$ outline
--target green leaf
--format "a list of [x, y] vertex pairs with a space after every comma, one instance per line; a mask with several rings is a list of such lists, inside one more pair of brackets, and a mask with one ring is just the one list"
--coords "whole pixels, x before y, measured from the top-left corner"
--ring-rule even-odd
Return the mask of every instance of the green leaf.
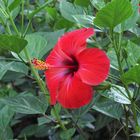
[[27, 18], [32, 19], [34, 16], [35, 15], [45, 8], [47, 8], [45, 7], [53, 1], [54, 0], [48, 0], [47, 2], [38, 8], [37, 8], [27, 16], [29, 17]]
[[60, 138], [63, 140], [67, 140], [71, 139], [71, 138], [74, 134], [76, 130], [75, 128], [70, 128], [70, 129], [63, 131], [60, 133]]
[[[26, 40], [28, 40], [28, 45], [26, 47], [30, 55], [31, 59], [35, 58], [42, 59], [42, 57], [46, 54], [47, 54], [48, 51], [54, 47], [58, 39], [64, 32], [64, 30], [59, 30], [55, 32], [41, 32], [30, 34], [26, 36]], [[23, 51], [20, 54], [21, 57], [26, 61], [27, 61], [27, 59]], [[17, 55], [14, 53], [13, 52], [13, 56], [19, 59]]]
[[[130, 65], [130, 68], [132, 66], [136, 66], [134, 65], [138, 64], [139, 58], [140, 60], [140, 54], [139, 56], [140, 52], [140, 47], [138, 46], [139, 44], [138, 45], [134, 43], [132, 41], [128, 41], [126, 48], [127, 54], [128, 55], [127, 60]], [[137, 40], [139, 42], [140, 39]], [[135, 43], [136, 40], [134, 41]]]
[[97, 131], [108, 125], [110, 125], [108, 124], [115, 119], [112, 118], [107, 116], [101, 115], [103, 114], [98, 114], [98, 116], [96, 118], [95, 127], [95, 131]]
[[136, 24], [133, 28], [129, 29], [129, 31], [137, 35], [138, 36], [140, 36], [140, 29], [138, 25]]
[[108, 90], [104, 92], [99, 93], [102, 95], [103, 95], [103, 96], [108, 98], [116, 102], [123, 104], [131, 104], [131, 101], [130, 101], [128, 96], [124, 88], [120, 86], [114, 85], [116, 86], [111, 87], [111, 88], [108, 92]]
[[83, 7], [88, 7], [90, 3], [90, 0], [76, 0], [73, 2], [77, 5], [79, 5]]
[[10, 122], [14, 114], [14, 113], [8, 106], [4, 106], [0, 111], [0, 130], [3, 131], [1, 130], [6, 129]]
[[44, 37], [47, 41], [47, 44], [46, 51], [48, 51], [54, 47], [58, 39], [62, 34], [63, 36], [64, 30], [63, 28], [62, 30], [60, 30], [53, 32], [40, 32], [39, 34]]
[[54, 107], [55, 109], [52, 108], [51, 110], [51, 114], [53, 117], [57, 117], [55, 116], [58, 115], [60, 113], [61, 109], [61, 105], [60, 104], [56, 104]]
[[122, 117], [123, 111], [123, 110], [120, 104], [119, 104], [104, 97], [98, 96], [97, 95], [94, 99], [94, 103], [95, 103], [92, 108], [93, 109], [101, 113], [111, 117], [113, 118], [120, 119], [121, 115]]
[[133, 12], [133, 14], [125, 21], [116, 27], [115, 30], [117, 32], [119, 32], [127, 30], [136, 26], [136, 23], [139, 17], [139, 12], [138, 11], [139, 7], [138, 4], [139, 6], [139, 1], [137, 0], [133, 0], [131, 1]]
[[[46, 54], [48, 50], [47, 45], [47, 40], [45, 38], [38, 34], [34, 33], [32, 34], [26, 35], [26, 37], [25, 37], [28, 42], [28, 46], [27, 44], [26, 48], [29, 53], [31, 59], [36, 58], [40, 59]], [[19, 55], [26, 61], [28, 61], [26, 56], [25, 55], [24, 51], [22, 51]], [[18, 58], [18, 56], [14, 54], [15, 57]]]
[[118, 68], [117, 58], [115, 52], [113, 48], [109, 48], [107, 54], [111, 61], [111, 65], [116, 68]]
[[[78, 125], [82, 127], [83, 128], [84, 127], [88, 127], [89, 124], [91, 127], [91, 123], [95, 122], [96, 121], [94, 117], [89, 113], [86, 114], [81, 116], [79, 120], [78, 118]], [[75, 121], [76, 121], [76, 120], [75, 119]]]
[[60, 18], [55, 22], [54, 29], [61, 29], [65, 28], [67, 30], [72, 27], [74, 23], [71, 22], [62, 17], [63, 18]]
[[37, 138], [44, 137], [48, 137], [49, 134], [50, 136], [50, 129], [52, 133], [53, 129], [54, 128], [49, 125], [40, 125], [42, 126], [38, 126], [38, 128], [35, 134], [35, 137], [39, 137]]
[[21, 94], [14, 97], [9, 98], [5, 98], [1, 99], [1, 101], [12, 108], [17, 112], [25, 114], [45, 114], [45, 112], [47, 108], [48, 105], [46, 100], [44, 101], [43, 101], [37, 97], [36, 97], [29, 93], [25, 93], [27, 94]]
[[51, 17], [52, 19], [56, 20], [57, 18], [57, 13], [58, 15], [56, 8], [48, 7], [46, 7], [46, 9], [48, 13]]
[[8, 7], [10, 11], [14, 10], [16, 7], [20, 5], [21, 1], [22, 0], [15, 0], [8, 6], [10, 7]]
[[1, 34], [0, 37], [0, 48], [3, 49], [15, 52], [16, 53], [20, 53], [24, 48], [27, 44], [27, 41], [21, 38], [11, 35], [12, 36], [8, 35]]
[[104, 0], [91, 0], [92, 5], [98, 10], [99, 10], [105, 6], [105, 4]]
[[5, 140], [12, 139], [13, 138], [13, 134], [11, 128], [10, 129], [9, 124], [14, 114], [14, 112], [6, 105], [7, 106], [3, 106], [3, 107], [0, 111], [0, 138], [1, 140]]
[[23, 129], [22, 130], [19, 136], [17, 137], [21, 138], [25, 136], [31, 136], [35, 134], [38, 128], [38, 125], [37, 124], [33, 124], [28, 126]]
[[94, 17], [89, 15], [73, 15], [73, 17], [75, 20], [75, 21], [78, 25], [82, 25], [84, 27], [93, 27], [93, 21]]
[[134, 133], [129, 136], [140, 137], [140, 133]]
[[25, 64], [18, 62], [11, 62], [1, 61], [0, 64], [0, 81], [3, 77], [7, 72], [7, 71], [11, 71], [25, 74], [27, 75], [28, 73], [28, 68]]
[[127, 0], [113, 0], [109, 3], [98, 12], [94, 21], [95, 24], [100, 27], [108, 27], [112, 29], [117, 25], [119, 24], [131, 16], [132, 12], [133, 12], [132, 9], [131, 3]]
[[73, 16], [76, 15], [84, 15], [84, 11], [82, 7], [78, 6], [64, 0], [60, 1], [60, 11], [63, 17], [70, 21], [75, 22], [75, 20]]
[[1, 132], [0, 130], [0, 140], [13, 140], [13, 134], [12, 129], [8, 126], [7, 128], [2, 130]]
[[[50, 123], [52, 121], [46, 117], [39, 117], [38, 120], [38, 125], [42, 125], [48, 123]], [[49, 115], [49, 117], [50, 117], [50, 116]]]
[[128, 84], [134, 82], [140, 85], [140, 65], [137, 65], [133, 67], [128, 71], [121, 76], [123, 77], [121, 77], [124, 82]]

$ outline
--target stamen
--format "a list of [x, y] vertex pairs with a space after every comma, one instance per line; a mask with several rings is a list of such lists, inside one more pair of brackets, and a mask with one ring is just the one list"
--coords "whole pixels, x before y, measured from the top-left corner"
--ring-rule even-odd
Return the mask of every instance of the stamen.
[[35, 58], [32, 60], [31, 61], [32, 63], [36, 69], [41, 70], [45, 70], [49, 69], [49, 65], [44, 62], [44, 61], [39, 60]]
[[31, 61], [32, 63], [36, 69], [40, 70], [44, 70], [58, 68], [65, 68], [69, 69], [74, 70], [76, 69], [77, 71], [77, 66], [75, 65], [70, 65], [58, 66], [50, 65], [46, 63], [43, 61], [39, 60], [35, 58], [32, 60]]

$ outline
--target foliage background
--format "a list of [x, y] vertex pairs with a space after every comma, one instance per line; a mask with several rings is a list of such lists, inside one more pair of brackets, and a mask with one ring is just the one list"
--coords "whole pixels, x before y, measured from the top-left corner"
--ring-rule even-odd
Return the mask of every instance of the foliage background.
[[[122, 82], [129, 83], [129, 89], [134, 101], [136, 104], [136, 114], [138, 126], [140, 125], [139, 103], [140, 83], [140, 55], [139, 38], [140, 34], [139, 21], [139, 0], [114, 0], [111, 2], [111, 6], [108, 4], [110, 0], [30, 0], [1, 0], [0, 3], [0, 140], [10, 140], [14, 139], [25, 140], [68, 140], [72, 139], [74, 140], [97, 139], [112, 140], [117, 139], [122, 140], [126, 139], [126, 130], [127, 123], [125, 115], [129, 114], [129, 131], [130, 139], [136, 139], [136, 136], [140, 136], [134, 128], [135, 124], [132, 111], [129, 109], [132, 103], [127, 94], [124, 86]], [[31, 70], [29, 60], [36, 58], [44, 60], [54, 46], [60, 36], [64, 33], [82, 27], [94, 27], [97, 34], [88, 40], [88, 47], [98, 47], [106, 51], [111, 61], [111, 65], [110, 74], [106, 82], [99, 86], [93, 88], [96, 88], [96, 94], [95, 94], [92, 102], [88, 105], [79, 109], [73, 110], [69, 110], [63, 109], [58, 103], [55, 107], [49, 106], [47, 99], [38, 86], [38, 81], [43, 85], [42, 80], [37, 81], [33, 71]], [[123, 72], [128, 72], [120, 77], [119, 64], [113, 48], [113, 43], [110, 39], [109, 28], [113, 32], [116, 42], [120, 40], [121, 52], [119, 57]], [[44, 73], [40, 70], [39, 73], [44, 82]], [[66, 126], [67, 130], [62, 130], [62, 124]], [[28, 55], [24, 52], [28, 51]]]

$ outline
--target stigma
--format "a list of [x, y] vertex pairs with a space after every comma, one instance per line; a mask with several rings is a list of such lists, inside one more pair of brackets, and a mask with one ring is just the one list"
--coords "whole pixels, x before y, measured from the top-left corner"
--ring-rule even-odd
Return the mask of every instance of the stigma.
[[32, 60], [31, 61], [32, 63], [36, 69], [41, 70], [45, 70], [49, 69], [49, 64], [48, 64], [41, 60], [39, 60], [35, 58]]

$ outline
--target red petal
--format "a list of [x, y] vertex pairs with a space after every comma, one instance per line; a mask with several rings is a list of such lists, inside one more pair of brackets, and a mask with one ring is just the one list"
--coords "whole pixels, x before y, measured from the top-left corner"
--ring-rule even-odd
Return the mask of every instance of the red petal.
[[54, 105], [56, 102], [56, 98], [58, 94], [58, 91], [60, 86], [61, 80], [62, 82], [65, 78], [66, 69], [62, 68], [61, 69], [57, 68], [49, 70], [48, 70], [45, 72], [46, 82], [47, 85], [50, 93], [51, 105]]
[[105, 53], [105, 52], [97, 48], [88, 48], [84, 50], [77, 56], [79, 64], [79, 69], [77, 73], [81, 78], [84, 83], [91, 85], [97, 85], [104, 81], [107, 77], [109, 72], [110, 66], [110, 61], [106, 54]]
[[58, 101], [63, 107], [68, 108], [78, 108], [83, 106], [87, 104], [91, 101], [93, 93], [92, 88], [92, 87], [83, 83], [78, 77], [74, 75], [75, 76], [71, 76], [69, 75], [64, 81], [62, 84], [62, 86], [60, 88], [58, 96]]
[[62, 48], [62, 49], [66, 54], [70, 56], [73, 55], [77, 54], [78, 53], [84, 49], [86, 48], [86, 39], [90, 37], [90, 36], [94, 34], [94, 29], [92, 28], [82, 28], [84, 29], [75, 30], [71, 32], [66, 33], [66, 34], [61, 37], [58, 42], [58, 46]]
[[56, 66], [60, 67], [58, 66], [65, 66], [65, 63], [64, 63], [66, 60], [71, 61], [73, 60], [63, 52], [60, 47], [56, 44], [56, 45], [49, 55], [46, 59], [46, 63], [48, 63], [48, 64], [56, 67]]
[[52, 105], [56, 103], [56, 95], [57, 97], [60, 82], [64, 79], [67, 72], [67, 68], [53, 68], [53, 66], [57, 67], [61, 67], [65, 66], [64, 63], [64, 61], [68, 60], [71, 61], [71, 57], [70, 59], [66, 54], [64, 54], [60, 48], [56, 45], [53, 50], [47, 58], [46, 61], [46, 63], [50, 65], [50, 69], [48, 69], [45, 73], [46, 81], [48, 88], [50, 92], [51, 102]]

